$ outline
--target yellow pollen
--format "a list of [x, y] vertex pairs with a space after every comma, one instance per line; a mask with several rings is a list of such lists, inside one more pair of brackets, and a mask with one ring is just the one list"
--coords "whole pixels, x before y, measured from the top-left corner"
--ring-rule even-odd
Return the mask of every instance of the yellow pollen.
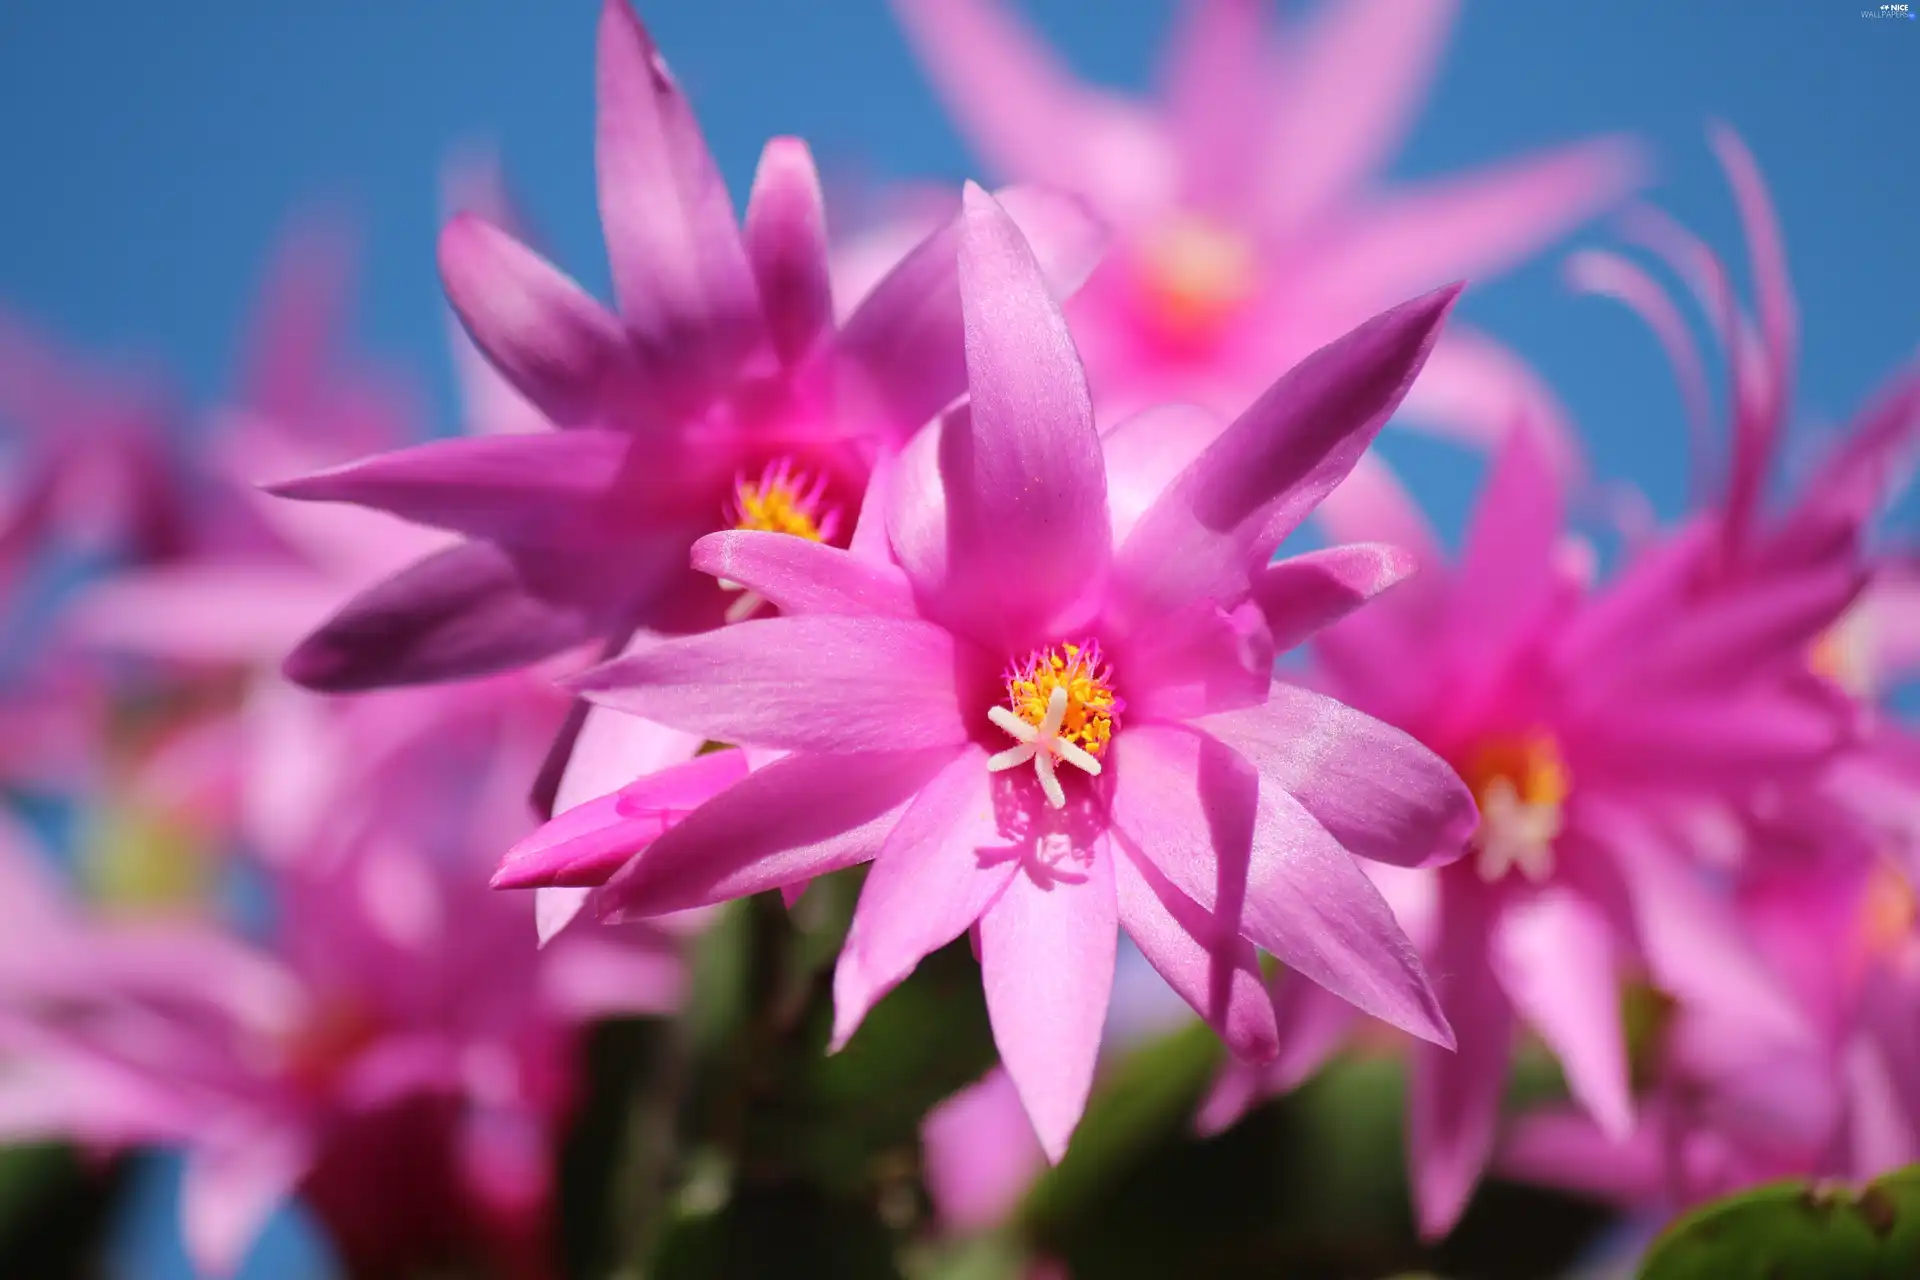
[[731, 513], [735, 529], [781, 533], [823, 542], [832, 537], [838, 522], [838, 510], [824, 506], [825, 480], [795, 469], [789, 461], [783, 459], [768, 466], [757, 481], [737, 478]]
[[1497, 781], [1504, 781], [1521, 803], [1533, 806], [1557, 807], [1564, 803], [1571, 786], [1571, 779], [1553, 739], [1541, 732], [1516, 738], [1497, 738], [1482, 744], [1469, 760], [1464, 777], [1477, 800], [1483, 804], [1490, 789]]
[[1537, 732], [1514, 737], [1493, 738], [1481, 744], [1469, 758], [1461, 773], [1480, 809], [1481, 823], [1474, 840], [1478, 853], [1477, 869], [1484, 880], [1496, 882], [1516, 865], [1530, 881], [1544, 881], [1552, 872], [1554, 843], [1561, 832], [1562, 810], [1573, 782], [1552, 736]]
[[1085, 647], [1074, 644], [1063, 644], [1035, 655], [1028, 663], [1009, 672], [1006, 681], [1011, 710], [1024, 722], [1037, 728], [1045, 720], [1054, 688], [1064, 688], [1067, 694], [1066, 712], [1057, 736], [1098, 757], [1103, 753], [1112, 737], [1115, 717], [1124, 706], [1109, 685], [1110, 671], [1103, 662], [1097, 644]]
[[1164, 224], [1150, 240], [1140, 255], [1140, 283], [1147, 301], [1150, 322], [1163, 338], [1178, 345], [1203, 346], [1217, 339], [1254, 292], [1257, 261], [1250, 239], [1235, 229], [1196, 215], [1181, 215]]

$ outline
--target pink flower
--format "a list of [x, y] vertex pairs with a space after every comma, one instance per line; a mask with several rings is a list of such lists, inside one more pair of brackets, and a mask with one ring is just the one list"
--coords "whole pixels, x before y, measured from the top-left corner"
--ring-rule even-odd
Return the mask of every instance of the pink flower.
[[[690, 813], [592, 892], [602, 917], [644, 916], [717, 902], [873, 860], [835, 977], [836, 1044], [929, 952], [972, 930], [979, 948], [989, 1011], [1007, 1069], [1049, 1156], [1062, 1153], [1087, 1098], [1113, 973], [1117, 925], [1238, 1053], [1259, 1059], [1276, 1047], [1256, 946], [1375, 1015], [1441, 1044], [1452, 1040], [1409, 945], [1352, 854], [1415, 865], [1454, 858], [1474, 823], [1467, 792], [1443, 762], [1401, 734], [1322, 696], [1271, 679], [1272, 654], [1399, 577], [1404, 563], [1387, 547], [1342, 548], [1269, 566], [1274, 547], [1352, 467], [1419, 368], [1457, 291], [1449, 288], [1386, 313], [1303, 363], [1224, 432], [1183, 410], [1160, 410], [1098, 436], [1077, 356], [1031, 251], [996, 201], [970, 186], [959, 226], [959, 262], [970, 400], [915, 440], [879, 492], [889, 564], [858, 536], [859, 553], [749, 531], [715, 534], [695, 547], [695, 565], [761, 593], [788, 615], [652, 644], [575, 681], [592, 699], [705, 738], [785, 753]], [[510, 855], [508, 882], [528, 883]]]
[[[1307, 29], [1275, 38], [1259, 0], [1190, 0], [1160, 72], [1161, 100], [1145, 104], [1078, 82], [1000, 0], [894, 0], [905, 31], [958, 125], [993, 171], [1083, 194], [1115, 228], [1117, 247], [1068, 311], [1103, 421], [1163, 401], [1198, 403], [1229, 416], [1248, 406], [1272, 375], [1384, 307], [1448, 279], [1491, 272], [1529, 254], [1612, 202], [1638, 181], [1636, 154], [1619, 139], [1600, 140], [1399, 192], [1372, 191], [1369, 182], [1413, 119], [1444, 43], [1454, 6], [1374, 0], [1328, 5]], [[1444, 422], [1497, 436], [1512, 419], [1512, 361], [1488, 339], [1455, 329], [1438, 346], [1407, 407]]]

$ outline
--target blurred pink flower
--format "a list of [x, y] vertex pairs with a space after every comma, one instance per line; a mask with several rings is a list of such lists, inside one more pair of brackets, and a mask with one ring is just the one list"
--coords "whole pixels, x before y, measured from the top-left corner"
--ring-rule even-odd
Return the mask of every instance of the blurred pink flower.
[[[1140, 103], [1079, 82], [1001, 0], [894, 0], [906, 34], [963, 133], [994, 172], [1083, 194], [1115, 228], [1116, 249], [1067, 311], [1103, 423], [1162, 402], [1198, 403], [1226, 416], [1244, 409], [1279, 370], [1401, 298], [1451, 279], [1492, 272], [1523, 258], [1612, 203], [1639, 181], [1638, 153], [1621, 138], [1599, 140], [1396, 191], [1377, 191], [1371, 182], [1413, 120], [1443, 48], [1455, 6], [1380, 0], [1328, 4], [1304, 30], [1272, 31], [1262, 0], [1190, 0], [1162, 62], [1158, 102]], [[1512, 425], [1514, 392], [1532, 392], [1494, 342], [1453, 326], [1409, 395], [1408, 413], [1492, 439]], [[1551, 441], [1555, 450], [1572, 450], [1571, 436]]]
[[1473, 823], [1467, 792], [1439, 759], [1387, 726], [1271, 676], [1272, 655], [1397, 578], [1404, 566], [1388, 547], [1353, 547], [1268, 565], [1275, 546], [1352, 467], [1417, 371], [1456, 293], [1445, 289], [1383, 315], [1303, 363], [1225, 430], [1181, 409], [1155, 412], [1099, 437], [1067, 328], [1020, 233], [992, 198], [970, 186], [960, 224], [959, 261], [970, 399], [913, 442], [877, 488], [892, 564], [856, 533], [856, 552], [749, 531], [711, 535], [695, 548], [695, 565], [764, 595], [789, 615], [649, 645], [572, 682], [593, 699], [705, 738], [786, 752], [689, 814], [591, 893], [602, 917], [645, 916], [717, 902], [874, 859], [835, 977], [836, 1043], [930, 951], [973, 929], [997, 1043], [1045, 1150], [1058, 1159], [1084, 1107], [1107, 1005], [1119, 925], [1238, 1053], [1259, 1059], [1275, 1048], [1256, 945], [1370, 1012], [1425, 1038], [1451, 1041], [1411, 949], [1353, 854], [1417, 865], [1456, 857]]

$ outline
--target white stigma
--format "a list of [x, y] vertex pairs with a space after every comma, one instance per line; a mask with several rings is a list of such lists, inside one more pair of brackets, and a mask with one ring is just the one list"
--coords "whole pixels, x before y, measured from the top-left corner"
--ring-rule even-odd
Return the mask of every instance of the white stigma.
[[990, 757], [986, 765], [991, 772], [998, 772], [1017, 767], [1031, 760], [1049, 803], [1056, 809], [1065, 808], [1066, 798], [1056, 772], [1056, 760], [1062, 760], [1093, 776], [1102, 773], [1099, 760], [1074, 743], [1059, 735], [1069, 703], [1066, 688], [1056, 686], [1051, 692], [1045, 716], [1039, 726], [1029, 725], [1006, 706], [996, 705], [988, 710], [989, 719], [1017, 740], [1017, 745]]
[[1551, 875], [1554, 863], [1553, 844], [1563, 829], [1560, 805], [1523, 802], [1511, 781], [1501, 776], [1487, 786], [1481, 801], [1481, 823], [1474, 840], [1479, 852], [1476, 869], [1484, 882], [1495, 883], [1517, 866], [1529, 881], [1540, 884]]
[[743, 621], [753, 616], [767, 603], [765, 597], [746, 589], [742, 584], [730, 580], [720, 579], [717, 584], [722, 591], [742, 593], [729, 606], [724, 615], [724, 622], [729, 625]]

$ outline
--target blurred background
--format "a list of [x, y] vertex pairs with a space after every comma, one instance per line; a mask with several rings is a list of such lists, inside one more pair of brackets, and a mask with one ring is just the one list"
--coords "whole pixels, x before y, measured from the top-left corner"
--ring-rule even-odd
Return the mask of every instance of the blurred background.
[[[558, 262], [606, 297], [592, 158], [594, 4], [587, 0], [295, 0], [158, 4], [108, 0], [7, 0], [0, 14], [0, 302], [69, 347], [159, 372], [190, 404], [212, 400], [233, 378], [261, 270], [292, 217], [319, 211], [354, 229], [361, 250], [355, 345], [415, 385], [434, 422], [451, 431], [457, 411], [433, 251], [444, 162], [461, 154], [497, 152], [527, 220]], [[1805, 322], [1799, 400], [1805, 418], [1839, 420], [1920, 340], [1920, 157], [1913, 86], [1920, 83], [1920, 23], [1864, 16], [1861, 0], [1629, 0], [1576, 4], [1537, 2], [1466, 5], [1430, 100], [1388, 177], [1410, 180], [1597, 133], [1627, 131], [1648, 145], [1656, 167], [1646, 195], [1744, 265], [1731, 198], [1703, 138], [1709, 119], [1735, 124], [1757, 156], [1778, 203]], [[888, 181], [971, 177], [967, 155], [920, 76], [882, 0], [644, 0], [637, 6], [684, 84], [738, 201], [766, 136], [801, 134], [822, 162], [839, 228], [858, 228]], [[1565, 245], [1467, 294], [1462, 313], [1531, 360], [1574, 412], [1601, 476], [1634, 481], [1667, 513], [1683, 501], [1685, 457], [1682, 409], [1663, 355], [1626, 310], [1573, 296], [1561, 278]], [[1144, 90], [1169, 4], [1023, 0], [1020, 6], [1089, 79]], [[116, 1226], [115, 1276], [188, 1276], [174, 1232], [170, 1165], [144, 1165]], [[1478, 465], [1461, 452], [1399, 436], [1388, 445], [1443, 529], [1459, 527]], [[277, 1222], [249, 1277], [329, 1274], [299, 1221]], [[1604, 221], [1577, 234], [1574, 244], [1610, 240]]]

